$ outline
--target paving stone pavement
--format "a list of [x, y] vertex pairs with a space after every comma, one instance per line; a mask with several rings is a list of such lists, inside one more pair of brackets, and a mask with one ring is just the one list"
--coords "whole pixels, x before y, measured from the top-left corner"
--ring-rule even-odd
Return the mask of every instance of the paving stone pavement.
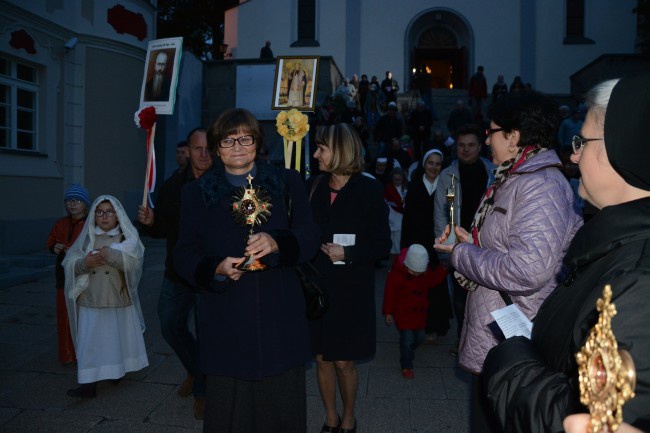
[[[202, 431], [202, 422], [195, 419], [192, 413], [192, 398], [177, 397], [176, 389], [184, 377], [184, 371], [177, 358], [161, 336], [156, 309], [158, 295], [163, 276], [165, 249], [163, 241], [143, 238], [146, 248], [143, 277], [140, 288], [140, 297], [147, 328], [145, 339], [150, 365], [141, 371], [128, 374], [118, 385], [99, 383], [97, 398], [88, 400], [78, 400], [66, 396], [65, 391], [76, 386], [76, 366], [61, 366], [57, 359], [53, 257], [50, 275], [31, 282], [0, 289], [0, 432], [25, 433], [186, 433]], [[399, 364], [398, 334], [394, 327], [386, 327], [382, 316], [377, 314], [377, 354], [373, 360], [359, 364], [359, 383], [357, 406], [358, 433], [468, 433], [469, 395], [469, 375], [457, 367], [457, 359], [447, 353], [455, 341], [455, 329], [434, 344], [424, 344], [416, 351], [415, 380], [402, 379]], [[319, 394], [314, 367], [311, 363], [306, 372], [307, 390], [308, 432], [318, 433], [325, 417]], [[377, 271], [377, 307], [380, 312], [386, 268]]]

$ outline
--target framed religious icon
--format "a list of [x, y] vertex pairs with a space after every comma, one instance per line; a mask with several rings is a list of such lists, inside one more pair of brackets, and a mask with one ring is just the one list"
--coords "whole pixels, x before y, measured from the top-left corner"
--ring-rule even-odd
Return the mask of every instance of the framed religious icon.
[[319, 56], [278, 56], [276, 62], [272, 109], [275, 110], [282, 110], [294, 108], [300, 111], [315, 111], [316, 94], [319, 60]]
[[153, 106], [156, 110], [156, 114], [173, 114], [182, 48], [182, 37], [172, 38], [154, 40], [149, 42], [145, 64], [144, 75], [141, 88], [140, 107], [141, 109], [147, 106]]

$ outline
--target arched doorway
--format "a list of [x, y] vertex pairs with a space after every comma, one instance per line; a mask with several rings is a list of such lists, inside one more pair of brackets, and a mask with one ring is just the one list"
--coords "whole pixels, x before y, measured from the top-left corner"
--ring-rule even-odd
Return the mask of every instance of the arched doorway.
[[432, 9], [423, 12], [414, 19], [407, 30], [406, 51], [408, 57], [406, 64], [408, 68], [407, 75], [412, 77], [412, 84], [420, 87], [458, 89], [467, 87], [469, 75], [469, 68], [473, 55], [473, 39], [471, 31], [465, 19], [455, 12], [444, 9]]

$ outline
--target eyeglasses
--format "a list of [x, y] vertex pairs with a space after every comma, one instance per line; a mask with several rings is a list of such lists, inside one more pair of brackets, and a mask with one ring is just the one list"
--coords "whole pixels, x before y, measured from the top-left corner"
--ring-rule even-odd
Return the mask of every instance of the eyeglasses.
[[219, 148], [229, 148], [234, 146], [235, 142], [239, 143], [242, 146], [249, 146], [254, 144], [255, 140], [254, 136], [250, 135], [245, 135], [238, 138], [228, 138], [222, 139], [219, 143]]
[[485, 135], [486, 137], [490, 137], [493, 133], [501, 131], [503, 131], [503, 128], [487, 128], [485, 131]]
[[105, 211], [101, 210], [96, 210], [95, 212], [95, 216], [100, 218], [105, 216], [110, 217], [114, 216], [116, 213], [115, 211], [109, 210]]
[[571, 142], [573, 153], [576, 154], [580, 153], [586, 144], [591, 141], [604, 140], [604, 138], [584, 138], [578, 135], [574, 135], [572, 138]]
[[65, 199], [65, 204], [75, 206], [73, 205], [78, 205], [82, 203], [81, 200], [75, 199], [67, 199], [66, 201]]

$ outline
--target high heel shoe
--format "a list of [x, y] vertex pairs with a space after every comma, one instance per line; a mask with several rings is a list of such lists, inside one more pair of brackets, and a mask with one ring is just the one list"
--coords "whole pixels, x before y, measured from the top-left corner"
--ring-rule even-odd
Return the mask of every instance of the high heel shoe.
[[355, 423], [353, 428], [349, 429], [339, 428], [338, 433], [356, 433], [357, 427], [357, 422], [355, 418]]
[[339, 419], [337, 425], [338, 426], [328, 426], [325, 422], [323, 425], [320, 433], [339, 433], [340, 431], [340, 426], [342, 422], [342, 420], [339, 415]]

